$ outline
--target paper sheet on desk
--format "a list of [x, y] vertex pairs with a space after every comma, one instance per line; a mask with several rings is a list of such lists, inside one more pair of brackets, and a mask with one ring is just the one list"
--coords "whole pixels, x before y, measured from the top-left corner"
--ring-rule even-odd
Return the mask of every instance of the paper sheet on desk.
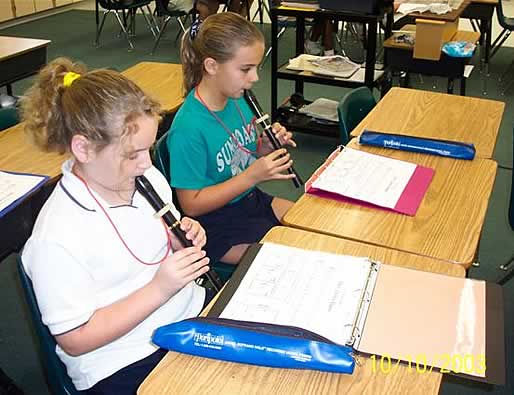
[[351, 149], [345, 149], [344, 154], [338, 156], [313, 184], [313, 187], [371, 203], [383, 207], [394, 208], [407, 184], [415, 171], [416, 165], [412, 163], [390, 159], [386, 157], [375, 155], [362, 151]]
[[423, 197], [433, 177], [434, 170], [408, 162], [345, 147], [340, 153], [338, 149], [332, 153], [327, 160], [313, 175], [305, 184], [305, 192], [322, 197], [345, 201], [371, 207], [380, 207], [412, 216], [415, 215]]
[[25, 196], [42, 184], [48, 177], [46, 176], [25, 174], [0, 171], [0, 217], [4, 216], [9, 211], [17, 205], [22, 199]]
[[365, 285], [370, 271], [371, 263], [367, 258], [331, 254], [318, 251], [311, 251], [265, 242], [234, 294], [220, 316], [222, 318], [295, 326], [309, 330], [325, 337], [339, 344], [345, 344], [350, 340], [353, 324], [357, 314]]
[[408, 2], [400, 4], [397, 12], [401, 14], [407, 14], [415, 12], [423, 13], [428, 11], [439, 15], [451, 12], [452, 8], [448, 4], [436, 3], [431, 3], [427, 4], [425, 3], [419, 4], [421, 3], [415, 3]]

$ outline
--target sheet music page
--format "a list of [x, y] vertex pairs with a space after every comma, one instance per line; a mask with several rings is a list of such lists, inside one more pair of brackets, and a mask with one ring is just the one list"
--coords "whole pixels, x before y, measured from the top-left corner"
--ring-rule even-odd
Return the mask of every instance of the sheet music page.
[[394, 208], [417, 167], [415, 164], [345, 147], [341, 153], [334, 159], [313, 183], [313, 187], [326, 191], [336, 193], [343, 196], [356, 199], [383, 207]]
[[47, 177], [27, 174], [16, 174], [0, 171], [0, 217], [4, 209], [5, 209], [14, 202], [29, 192]]
[[222, 318], [296, 326], [314, 332], [340, 344], [344, 344], [349, 341], [363, 291], [370, 271], [371, 263], [367, 258], [332, 254], [316, 251], [311, 251], [270, 243], [264, 243], [238, 288], [220, 316]]

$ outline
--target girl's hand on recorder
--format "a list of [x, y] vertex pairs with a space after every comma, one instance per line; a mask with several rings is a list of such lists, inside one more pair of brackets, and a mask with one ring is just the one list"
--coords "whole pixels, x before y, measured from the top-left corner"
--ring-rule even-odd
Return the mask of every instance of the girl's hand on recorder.
[[181, 222], [180, 227], [186, 234], [186, 239], [191, 240], [194, 246], [202, 248], [206, 243], [207, 238], [206, 237], [206, 233], [200, 223], [188, 217], [183, 217], [180, 222]]
[[294, 174], [281, 174], [283, 173], [292, 166], [293, 161], [291, 159], [289, 154], [286, 149], [282, 148], [261, 157], [251, 164], [245, 172], [252, 180], [253, 185], [267, 180], [290, 179], [294, 177]]
[[175, 252], [162, 263], [152, 279], [152, 281], [159, 291], [165, 301], [177, 293], [190, 282], [195, 280], [209, 270], [209, 259], [204, 252], [198, 246], [184, 248]]
[[[295, 141], [292, 138], [293, 134], [290, 132], [278, 122], [275, 122], [272, 126], [272, 131], [275, 137], [278, 141], [281, 146], [289, 145], [293, 147], [297, 146]], [[261, 155], [266, 155], [275, 150], [273, 145], [265, 133], [262, 136], [263, 142], [262, 147], [259, 153]]]

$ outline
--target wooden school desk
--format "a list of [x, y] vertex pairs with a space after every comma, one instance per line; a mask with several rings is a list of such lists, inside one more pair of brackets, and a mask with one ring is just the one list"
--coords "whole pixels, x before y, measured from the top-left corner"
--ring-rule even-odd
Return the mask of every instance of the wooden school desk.
[[22, 123], [0, 132], [0, 149], [2, 153], [0, 157], [0, 170], [6, 171], [46, 175], [51, 178], [46, 184], [28, 197], [19, 205], [0, 219], [0, 259], [15, 251], [19, 250], [31, 233], [34, 222], [44, 202], [53, 189], [61, 174], [61, 166], [66, 156], [53, 153], [44, 153], [26, 140], [24, 132], [24, 124]]
[[[447, 93], [453, 93], [455, 79], [460, 79], [460, 95], [465, 96], [466, 79], [465, 74], [465, 68], [469, 63], [471, 58], [458, 58], [447, 55], [441, 51], [440, 58], [436, 60], [423, 59], [414, 57], [415, 51], [415, 46], [409, 44], [396, 42], [396, 37], [404, 33], [396, 33], [384, 41], [385, 56], [387, 60], [387, 79], [392, 81], [393, 77], [393, 72], [403, 71], [409, 73], [417, 73], [427, 75], [438, 76], [447, 78]], [[479, 32], [465, 31], [458, 31], [452, 36], [450, 41], [464, 41], [474, 43], [478, 41], [480, 37]], [[412, 25], [405, 25], [401, 30], [416, 31], [416, 26]]]
[[359, 136], [364, 129], [389, 133], [395, 133], [423, 137], [474, 143], [476, 148], [476, 156], [482, 158], [492, 158], [505, 105], [503, 102], [477, 98], [452, 95], [427, 91], [394, 87], [377, 104], [375, 108], [361, 121], [351, 133], [352, 137]]
[[47, 56], [47, 47], [51, 41], [45, 40], [18, 37], [0, 36], [0, 69], [2, 70], [0, 74], [0, 87], [7, 86], [7, 94], [12, 95], [11, 83], [37, 73], [42, 66], [46, 64]]
[[[272, 368], [233, 363], [169, 352], [142, 384], [138, 391], [138, 395], [175, 394], [195, 394], [206, 393], [231, 395], [248, 394], [355, 394], [372, 393], [377, 395], [384, 394], [438, 394], [442, 375], [438, 372], [420, 374], [403, 364], [393, 373], [385, 374], [373, 368], [371, 359], [360, 355], [354, 373], [350, 375], [329, 373], [316, 371]], [[386, 263], [460, 277], [466, 273], [462, 267], [445, 263], [437, 260], [379, 247], [284, 227], [275, 227], [261, 240], [297, 247], [358, 256], [368, 256]]]
[[161, 103], [162, 109], [166, 112], [175, 112], [184, 100], [182, 67], [180, 64], [149, 62], [141, 62], [123, 71], [122, 74], [134, 81], [141, 88], [155, 99]]
[[409, 216], [377, 208], [373, 208], [304, 194], [283, 217], [284, 224], [293, 227], [395, 249], [463, 265], [466, 269], [473, 263], [496, 173], [496, 162], [486, 159], [476, 159], [472, 161], [451, 159], [435, 156], [359, 145], [355, 139], [348, 144], [352, 148], [411, 162], [435, 169], [434, 176], [415, 216]]

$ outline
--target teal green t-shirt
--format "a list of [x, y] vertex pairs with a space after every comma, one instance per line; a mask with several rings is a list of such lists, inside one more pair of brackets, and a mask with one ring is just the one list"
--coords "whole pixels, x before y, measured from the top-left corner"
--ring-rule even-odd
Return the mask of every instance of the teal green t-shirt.
[[[171, 186], [180, 189], [191, 189], [196, 190], [221, 183], [243, 172], [255, 161], [255, 157], [257, 134], [253, 120], [254, 116], [243, 98], [235, 99], [229, 99], [224, 109], [214, 113], [220, 118], [227, 129], [222, 125], [194, 95], [194, 91], [190, 91], [174, 119], [168, 135], [167, 143], [170, 154], [170, 164]], [[231, 201], [234, 202], [250, 192], [251, 188]]]

